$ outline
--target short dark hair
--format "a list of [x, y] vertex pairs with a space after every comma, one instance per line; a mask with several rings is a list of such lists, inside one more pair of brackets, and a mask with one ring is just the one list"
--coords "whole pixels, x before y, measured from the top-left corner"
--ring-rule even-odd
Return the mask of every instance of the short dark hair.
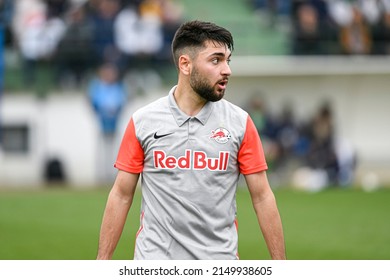
[[174, 62], [177, 67], [178, 59], [182, 54], [182, 50], [188, 47], [200, 48], [204, 47], [206, 41], [211, 41], [223, 44], [231, 51], [235, 50], [234, 49], [234, 43], [232, 35], [228, 30], [213, 23], [195, 20], [184, 23], [180, 26], [176, 32], [172, 42], [172, 53]]

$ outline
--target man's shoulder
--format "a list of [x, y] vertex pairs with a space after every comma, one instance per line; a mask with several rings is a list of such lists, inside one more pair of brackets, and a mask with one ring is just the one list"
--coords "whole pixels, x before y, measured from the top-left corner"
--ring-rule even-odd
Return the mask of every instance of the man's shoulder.
[[133, 118], [143, 118], [163, 112], [169, 110], [168, 101], [168, 96], [164, 96], [159, 98], [140, 108], [135, 111], [133, 115]]
[[233, 116], [246, 118], [248, 115], [248, 113], [243, 109], [237, 105], [225, 99], [223, 99], [215, 103], [215, 108], [219, 111], [226, 111], [229, 115], [233, 115]]

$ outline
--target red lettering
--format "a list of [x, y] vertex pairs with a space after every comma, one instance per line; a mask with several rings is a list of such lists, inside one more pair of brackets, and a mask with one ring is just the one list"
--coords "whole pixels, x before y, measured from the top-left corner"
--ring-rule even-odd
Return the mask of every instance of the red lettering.
[[170, 156], [166, 158], [165, 163], [167, 168], [172, 169], [176, 167], [176, 163], [177, 161], [175, 157], [174, 156]]
[[165, 168], [164, 163], [163, 165], [163, 161], [165, 157], [165, 153], [164, 151], [160, 151], [156, 150], [158, 151], [154, 151], [154, 164], [155, 168]]
[[223, 153], [225, 152], [220, 152], [219, 155], [219, 170], [223, 170]]
[[206, 153], [202, 151], [195, 151], [193, 152], [189, 149], [185, 150], [185, 155], [177, 158], [174, 156], [169, 156], [167, 157], [165, 151], [157, 150], [153, 151], [154, 159], [154, 167], [164, 169], [173, 169], [177, 168], [189, 170], [189, 169], [200, 170], [209, 169], [210, 171], [214, 171], [218, 170], [223, 171], [227, 170], [229, 158], [229, 152], [219, 152], [219, 158], [214, 158], [208, 157]]
[[229, 152], [223, 152], [224, 156], [224, 164], [222, 169], [220, 170], [227, 170], [227, 168], [229, 157]]
[[178, 167], [182, 169], [190, 169], [191, 167], [190, 162], [191, 164], [191, 150], [188, 150], [188, 148], [185, 152], [185, 156], [179, 157], [178, 162]]
[[218, 169], [218, 167], [219, 159], [215, 158], [208, 158], [208, 168], [212, 171], [214, 171]]
[[206, 154], [203, 152], [199, 152], [195, 151], [194, 154], [194, 169], [205, 169], [207, 164], [206, 160]]

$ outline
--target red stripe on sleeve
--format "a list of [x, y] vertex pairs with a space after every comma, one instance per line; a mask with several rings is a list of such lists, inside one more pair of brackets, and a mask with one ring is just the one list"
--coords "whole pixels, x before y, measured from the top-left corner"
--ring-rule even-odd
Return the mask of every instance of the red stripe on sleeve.
[[259, 135], [253, 122], [248, 114], [245, 133], [238, 155], [238, 160], [240, 172], [245, 175], [259, 172], [268, 169], [261, 141]]
[[141, 173], [143, 169], [144, 163], [144, 152], [136, 136], [135, 128], [134, 123], [132, 118], [127, 127], [120, 146], [118, 156], [116, 162], [114, 166], [119, 169], [127, 172], [134, 173]]

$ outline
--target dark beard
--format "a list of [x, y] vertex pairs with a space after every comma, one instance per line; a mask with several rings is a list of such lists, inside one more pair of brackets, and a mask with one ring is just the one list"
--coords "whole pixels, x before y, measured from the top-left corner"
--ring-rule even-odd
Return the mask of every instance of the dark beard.
[[214, 102], [218, 101], [222, 99], [224, 95], [224, 91], [220, 94], [219, 95], [214, 92], [214, 88], [207, 83], [207, 80], [200, 76], [198, 71], [195, 69], [191, 74], [190, 81], [190, 85], [195, 92], [204, 99], [208, 101]]

